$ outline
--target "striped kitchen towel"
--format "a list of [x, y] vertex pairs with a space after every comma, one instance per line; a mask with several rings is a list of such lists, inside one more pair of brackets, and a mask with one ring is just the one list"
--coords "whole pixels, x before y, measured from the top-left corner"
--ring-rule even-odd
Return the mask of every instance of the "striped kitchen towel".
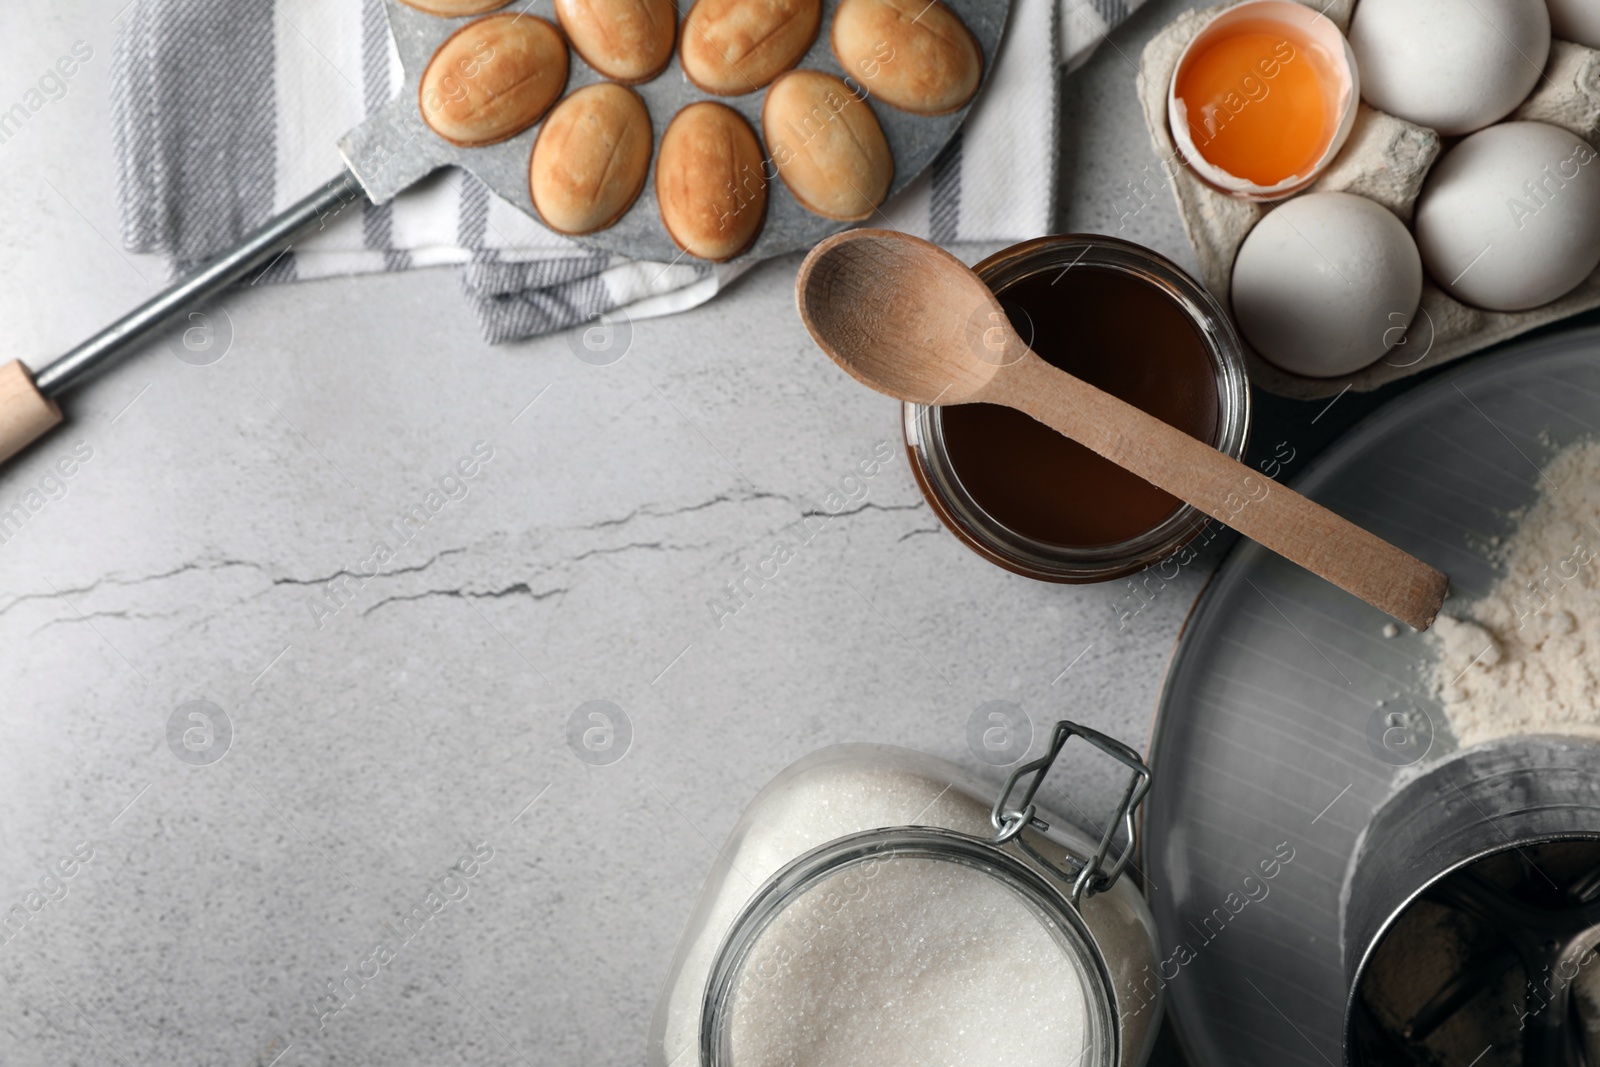
[[[179, 271], [215, 253], [340, 171], [336, 140], [398, 92], [401, 73], [381, 0], [137, 0], [122, 13], [113, 63], [113, 112], [124, 242], [131, 251], [165, 255]], [[449, 167], [349, 224], [336, 225], [296, 245], [265, 270], [266, 281], [455, 265], [488, 341], [501, 342], [562, 329], [621, 308], [634, 319], [683, 310], [710, 298], [746, 266], [645, 263], [594, 251], [550, 232], [463, 172]], [[1057, 67], [1080, 61], [1139, 0], [1014, 0], [1011, 21], [988, 85], [960, 131], [926, 174], [885, 207], [891, 225], [942, 243], [1023, 239], [1049, 231], [1053, 209], [1058, 135]]]

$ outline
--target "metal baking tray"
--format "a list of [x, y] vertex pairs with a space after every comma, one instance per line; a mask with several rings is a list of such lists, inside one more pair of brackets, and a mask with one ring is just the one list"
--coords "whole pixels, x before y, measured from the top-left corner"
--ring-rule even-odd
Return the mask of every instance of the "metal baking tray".
[[[382, 203], [438, 167], [453, 164], [479, 177], [500, 197], [537, 220], [528, 184], [529, 161], [539, 125], [496, 145], [471, 148], [452, 145], [433, 132], [421, 119], [418, 102], [419, 84], [425, 68], [440, 45], [458, 29], [483, 16], [444, 18], [428, 15], [394, 0], [385, 1], [404, 72], [403, 86], [395, 99], [339, 141], [340, 151], [374, 203]], [[894, 195], [916, 180], [960, 127], [973, 103], [943, 116], [917, 116], [870, 100], [870, 81], [862, 83], [893, 154], [895, 169], [889, 195]], [[819, 216], [802, 207], [780, 179], [770, 183], [765, 224], [753, 244], [734, 261], [756, 260], [805, 249], [852, 224]], [[573, 241], [630, 258], [666, 262], [685, 258], [662, 225], [654, 190], [655, 150], [645, 187], [631, 208], [612, 227]], [[672, 60], [660, 76], [634, 87], [643, 98], [650, 114], [655, 149], [669, 121], [687, 104], [708, 99], [727, 104], [746, 118], [759, 136], [764, 90], [733, 97], [717, 97], [695, 88], [682, 71], [675, 44]], [[985, 84], [991, 75], [1010, 8], [1010, 0], [944, 0], [975, 36], [983, 55]], [[845, 77], [828, 44], [833, 14], [840, 0], [825, 0], [819, 36], [797, 66]], [[605, 79], [569, 47], [570, 70], [566, 93]], [[557, 23], [551, 0], [535, 0], [504, 11], [529, 13]]]
[[[1145, 809], [1145, 885], [1164, 952], [1160, 976], [1180, 1039], [1194, 1067], [1328, 1067], [1339, 1060], [1347, 989], [1340, 920], [1347, 868], [1373, 813], [1404, 783], [1460, 750], [1429, 682], [1436, 653], [1421, 633], [1386, 634], [1384, 615], [1255, 544], [1240, 542], [1194, 607], [1173, 656], [1156, 717], [1150, 760], [1157, 781]], [[1543, 467], [1560, 448], [1600, 435], [1600, 330], [1589, 327], [1531, 341], [1441, 375], [1374, 413], [1311, 465], [1293, 487], [1451, 575], [1450, 614], [1487, 594], [1497, 577], [1493, 545], [1513, 532], [1516, 512], [1537, 498]]]

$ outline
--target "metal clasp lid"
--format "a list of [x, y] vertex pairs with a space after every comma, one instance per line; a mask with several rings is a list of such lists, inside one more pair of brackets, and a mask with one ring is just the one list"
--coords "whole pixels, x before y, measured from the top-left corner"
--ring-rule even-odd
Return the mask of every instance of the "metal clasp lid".
[[[999, 845], [1016, 837], [1019, 845], [1036, 859], [1056, 869], [1073, 882], [1070, 899], [1076, 908], [1081, 898], [1109, 890], [1118, 880], [1138, 845], [1138, 833], [1134, 815], [1151, 787], [1151, 772], [1135, 750], [1114, 738], [1065, 719], [1056, 723], [1048, 751], [1043, 756], [1016, 769], [1007, 780], [991, 812], [991, 821], [997, 832], [992, 842]], [[1067, 869], [1043, 856], [1018, 835], [1030, 824], [1042, 832], [1049, 829], [1048, 824], [1037, 818], [1034, 797], [1066, 743], [1075, 733], [1132, 770], [1128, 784], [1092, 858], [1082, 862], [1069, 852], [1063, 856]], [[1103, 866], [1119, 826], [1127, 830], [1128, 844], [1108, 869]], [[1026, 775], [1033, 775], [1022, 796], [1020, 808], [1007, 809], [1007, 804], [1019, 781]]]

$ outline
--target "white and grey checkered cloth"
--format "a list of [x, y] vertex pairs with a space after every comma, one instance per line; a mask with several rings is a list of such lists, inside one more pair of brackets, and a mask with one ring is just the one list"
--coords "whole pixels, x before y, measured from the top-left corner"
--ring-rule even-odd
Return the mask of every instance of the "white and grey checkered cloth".
[[[114, 60], [113, 101], [124, 241], [131, 251], [167, 256], [178, 271], [213, 254], [341, 171], [335, 141], [398, 91], [401, 72], [381, 0], [137, 0], [122, 19]], [[276, 281], [457, 264], [488, 341], [501, 342], [565, 328], [621, 307], [634, 319], [681, 310], [708, 300], [744, 267], [645, 263], [590, 250], [552, 233], [459, 170], [448, 168], [381, 207], [366, 207], [360, 223], [331, 227], [277, 259], [265, 276]], [[885, 206], [891, 225], [942, 242], [1022, 240], [1049, 231], [1053, 207], [1058, 134], [1057, 67], [1079, 63], [1140, 0], [1017, 0], [989, 83], [961, 130], [924, 175]]]

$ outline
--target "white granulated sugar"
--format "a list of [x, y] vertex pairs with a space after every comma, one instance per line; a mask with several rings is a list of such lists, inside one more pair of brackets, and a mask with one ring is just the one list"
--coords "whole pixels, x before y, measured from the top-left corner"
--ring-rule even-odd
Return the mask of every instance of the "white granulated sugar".
[[[1040, 918], [1011, 890], [992, 877], [951, 862], [905, 856], [848, 867], [828, 877], [778, 914], [751, 949], [735, 996], [730, 1034], [738, 1067], [793, 1067], [1006, 1064], [1015, 1067], [1074, 1067], [1083, 1057], [1087, 1023], [1085, 990], [1070, 958]], [[993, 834], [987, 805], [926, 770], [866, 766], [858, 753], [844, 752], [762, 792], [723, 850], [734, 870], [717, 883], [692, 929], [679, 972], [666, 994], [663, 1044], [668, 1064], [697, 1062], [703, 991], [722, 938], [758, 886], [794, 857], [831, 840], [868, 829], [909, 824], [940, 826], [982, 838]], [[1108, 931], [1128, 959], [1142, 958], [1127, 940], [1142, 933]], [[1103, 897], [1092, 900], [1086, 914], [1095, 915]]]
[[1546, 491], [1524, 514], [1515, 533], [1501, 548], [1502, 575], [1489, 594], [1456, 617], [1439, 616], [1431, 638], [1440, 655], [1431, 680], [1462, 748], [1517, 734], [1556, 733], [1600, 738], [1600, 484], [1600, 442], [1588, 442], [1563, 450], [1545, 469]]
[[756, 888], [793, 858], [833, 839], [881, 826], [914, 823], [939, 825], [979, 835], [989, 832], [988, 813], [963, 796], [921, 776], [887, 771], [870, 772], [843, 759], [835, 764], [814, 768], [804, 777], [786, 782], [763, 801], [764, 819], [747, 827], [728, 854], [735, 872], [725, 880], [683, 964], [689, 980], [679, 982], [671, 992], [665, 1039], [670, 1058], [699, 1043], [701, 994], [722, 938]]
[[750, 953], [737, 991], [730, 1035], [736, 1067], [947, 1067], [984, 1063], [1070, 1067], [1082, 1057], [1085, 1028], [1084, 998], [1077, 970], [1053, 934], [1019, 896], [989, 874], [957, 863], [921, 857], [901, 857], [858, 867], [849, 892], [831, 884], [844, 878], [837, 874], [808, 893], [821, 898], [813, 908], [804, 897], [779, 914]]

